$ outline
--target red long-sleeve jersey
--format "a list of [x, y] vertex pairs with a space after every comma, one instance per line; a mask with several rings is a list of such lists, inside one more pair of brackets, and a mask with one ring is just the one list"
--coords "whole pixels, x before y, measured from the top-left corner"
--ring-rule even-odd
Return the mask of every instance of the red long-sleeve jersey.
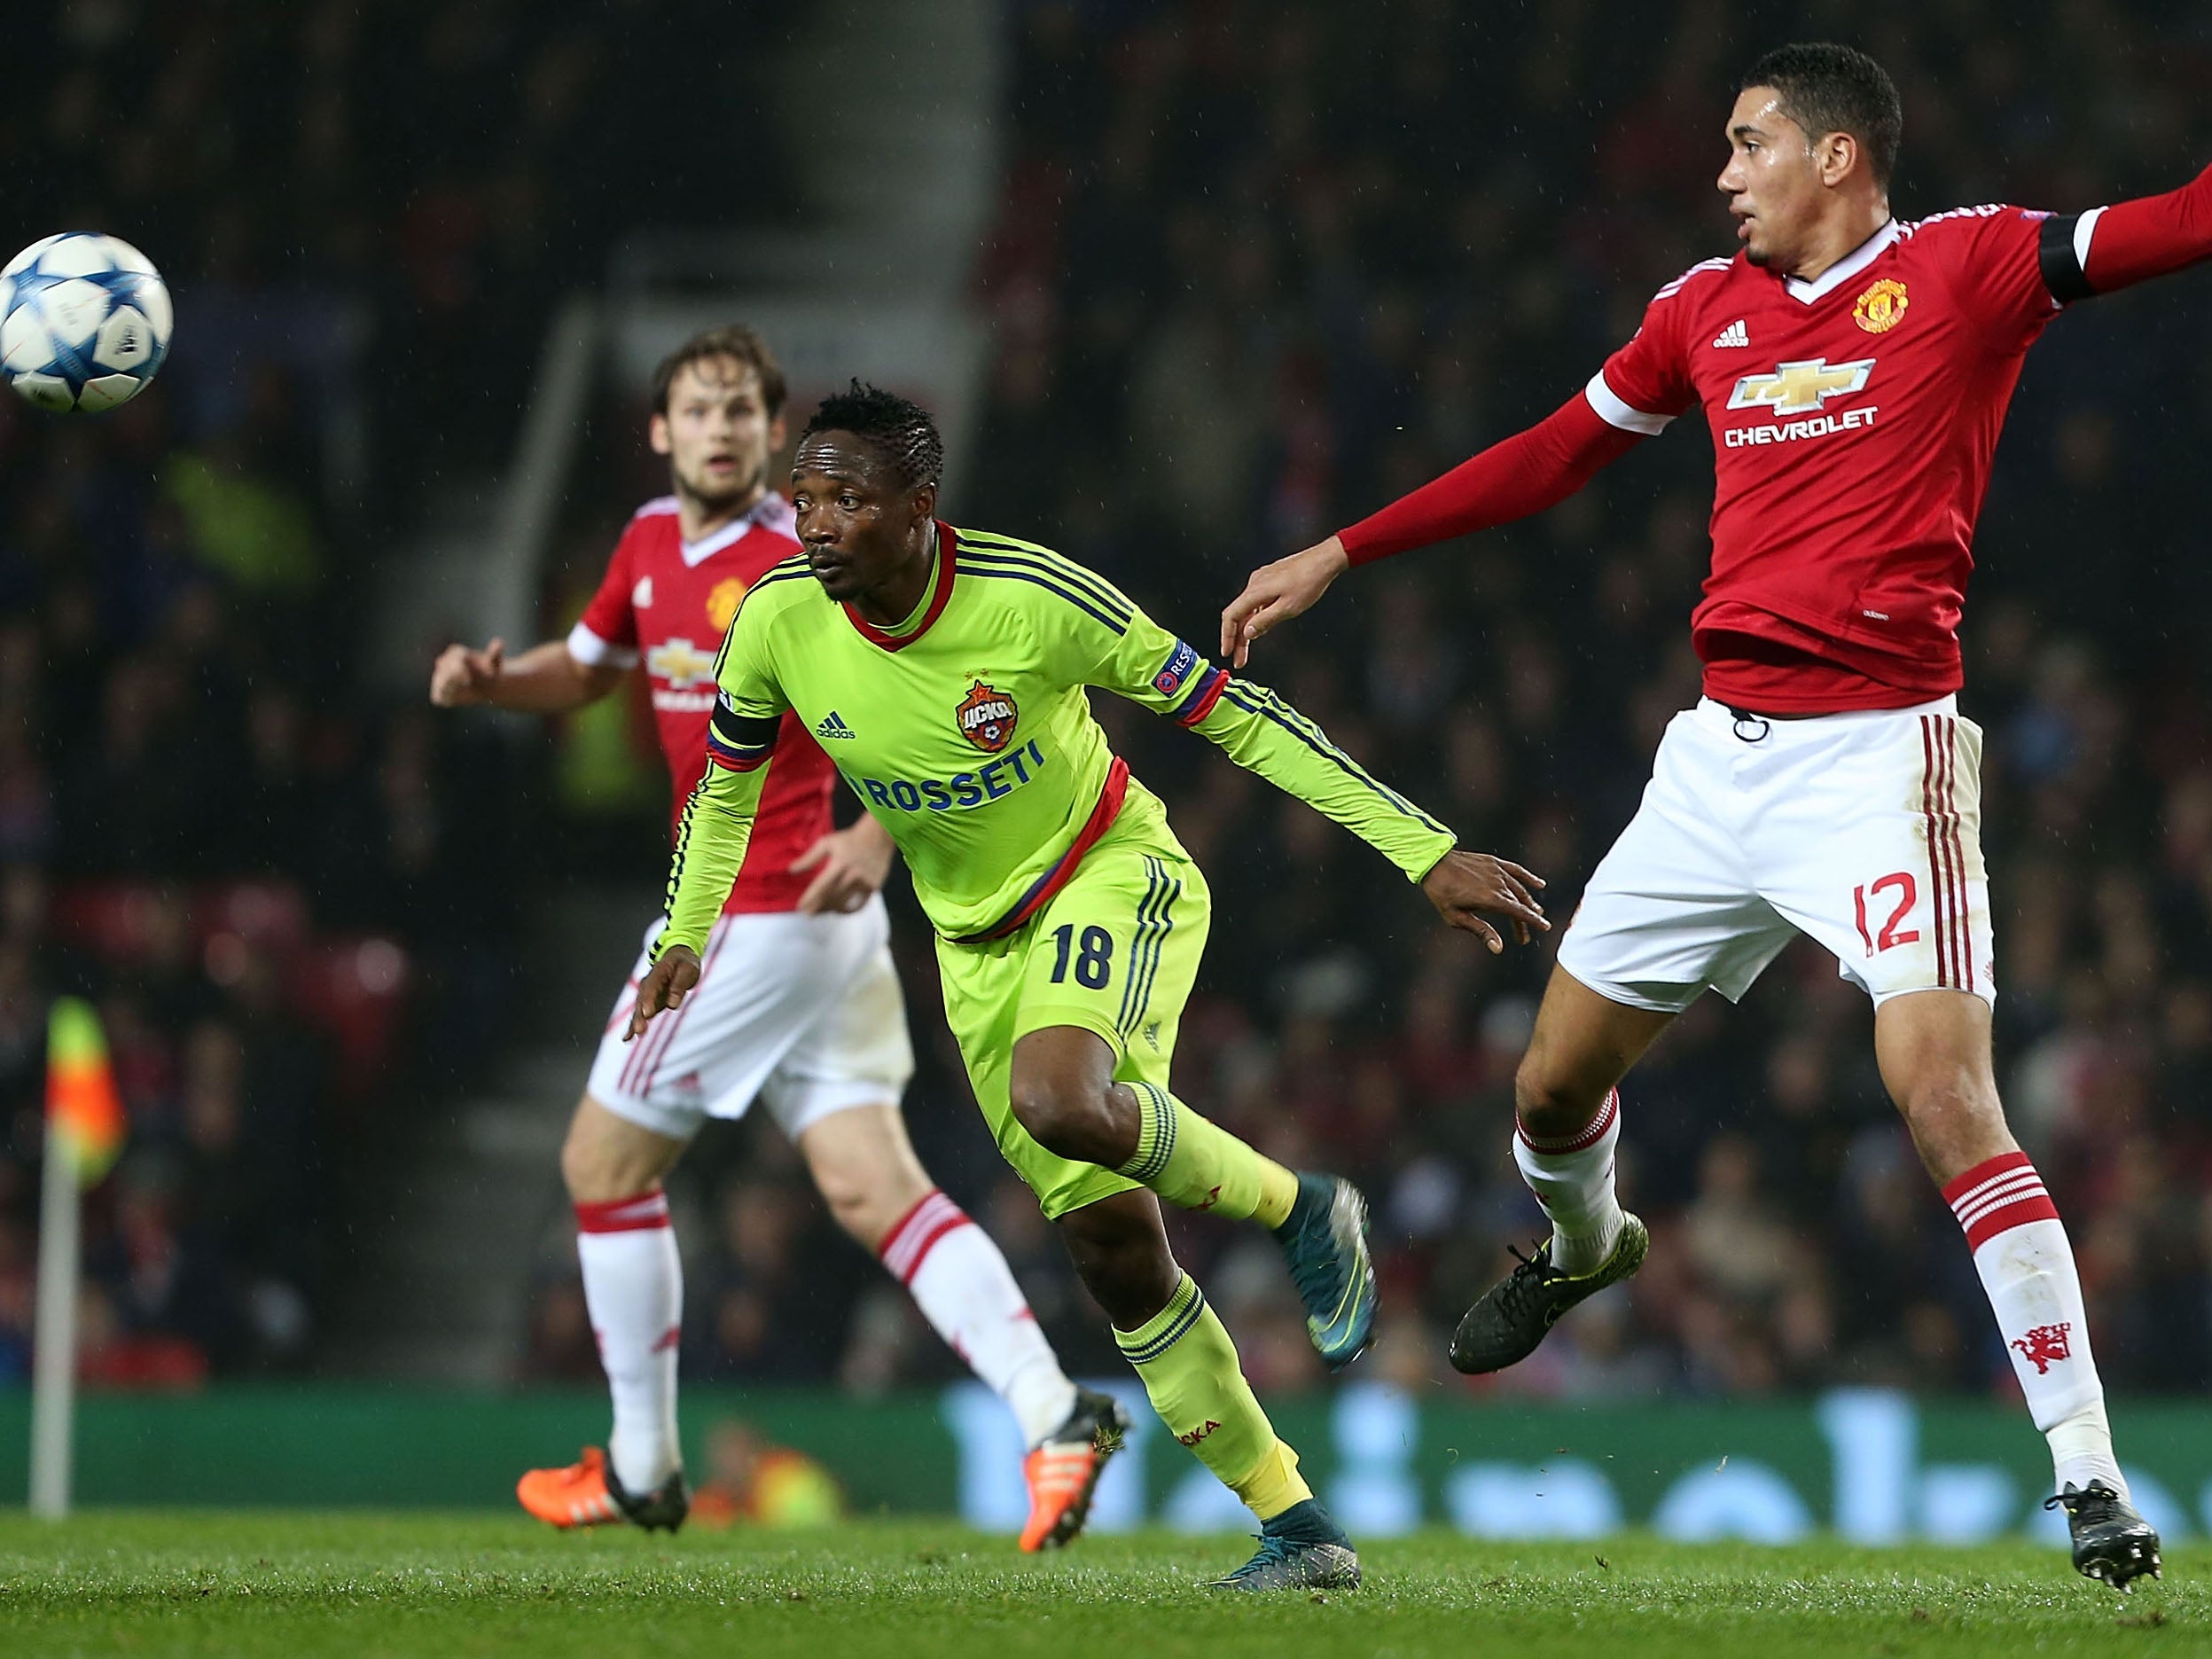
[[1711, 569], [1692, 622], [1710, 697], [1778, 715], [1907, 706], [1957, 691], [1963, 678], [1958, 636], [1978, 517], [1999, 431], [2028, 348], [2065, 305], [2212, 257], [2212, 168], [2179, 191], [2064, 217], [2004, 205], [1959, 209], [1911, 223], [1893, 221], [1811, 283], [1757, 268], [1743, 254], [1704, 262], [1658, 291], [1638, 333], [1567, 406], [1341, 534], [1354, 564], [1500, 523], [1554, 505], [1608, 462], [1693, 406], [1703, 408], [1716, 454]]
[[[614, 552], [603, 581], [568, 638], [567, 649], [582, 662], [626, 669], [642, 665], [647, 677], [657, 731], [674, 787], [672, 814], [676, 819], [705, 769], [708, 723], [715, 706], [715, 658], [741, 597], [770, 567], [798, 551], [790, 502], [771, 491], [749, 513], [695, 544], [683, 541], [676, 498], [660, 497], [637, 509]], [[821, 747], [793, 716], [787, 716], [746, 860], [723, 909], [731, 914], [794, 910], [813, 874], [791, 871], [791, 863], [832, 827], [833, 769]]]

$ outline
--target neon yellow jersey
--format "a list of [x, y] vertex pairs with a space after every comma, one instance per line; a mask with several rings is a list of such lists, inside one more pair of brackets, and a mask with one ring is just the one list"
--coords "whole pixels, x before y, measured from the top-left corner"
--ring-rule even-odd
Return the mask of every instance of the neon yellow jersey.
[[1353, 830], [1418, 882], [1455, 844], [1450, 830], [1366, 771], [1271, 691], [1232, 678], [1151, 620], [1108, 581], [1040, 545], [940, 524], [931, 583], [915, 614], [895, 630], [880, 630], [824, 594], [801, 556], [776, 565], [745, 595], [722, 647], [705, 773], [684, 810], [671, 873], [662, 942], [701, 949], [739, 866], [783, 713], [794, 708], [869, 811], [887, 829], [908, 865], [918, 900], [940, 933], [957, 942], [989, 938], [1015, 929], [1053, 894], [1121, 810], [1130, 780], [1090, 709], [1084, 688], [1101, 686], [1202, 732], [1239, 762]]

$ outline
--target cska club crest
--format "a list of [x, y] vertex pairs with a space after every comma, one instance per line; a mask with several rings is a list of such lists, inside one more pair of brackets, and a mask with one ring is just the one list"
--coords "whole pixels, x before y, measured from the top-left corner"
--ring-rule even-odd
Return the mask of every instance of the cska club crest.
[[1005, 748], [1012, 738], [1019, 716], [1017, 705], [1010, 697], [979, 679], [956, 710], [956, 719], [964, 736], [986, 753], [996, 754]]

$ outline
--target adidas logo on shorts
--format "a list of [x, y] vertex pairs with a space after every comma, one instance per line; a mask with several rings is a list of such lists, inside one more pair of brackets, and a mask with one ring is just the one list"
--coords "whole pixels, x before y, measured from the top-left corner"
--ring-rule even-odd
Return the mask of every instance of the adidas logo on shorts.
[[856, 735], [837, 712], [833, 709], [813, 729], [817, 739], [831, 740], [840, 739], [853, 740]]

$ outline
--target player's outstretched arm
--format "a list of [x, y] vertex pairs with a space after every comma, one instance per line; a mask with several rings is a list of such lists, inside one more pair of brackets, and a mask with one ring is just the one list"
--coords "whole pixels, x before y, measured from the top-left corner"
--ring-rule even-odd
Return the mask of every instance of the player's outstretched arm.
[[1348, 567], [1518, 520], [1557, 505], [1645, 435], [1611, 424], [1600, 417], [1585, 394], [1578, 394], [1544, 421], [1484, 450], [1458, 467], [1317, 545], [1260, 568], [1222, 614], [1221, 652], [1232, 667], [1244, 667], [1253, 641], [1315, 604], [1336, 577]]
[[457, 643], [447, 647], [434, 664], [430, 689], [431, 702], [439, 707], [489, 706], [525, 712], [563, 713], [599, 699], [619, 683], [622, 670], [608, 664], [586, 664], [576, 658], [564, 641], [543, 642], [511, 661], [505, 657], [504, 641], [495, 638], [481, 651]]
[[1424, 890], [1451, 925], [1481, 935], [1493, 951], [1503, 950], [1503, 937], [1473, 913], [1481, 910], [1509, 919], [1521, 942], [1550, 927], [1536, 895], [1544, 883], [1520, 867], [1487, 855], [1460, 852], [1450, 828], [1380, 780], [1333, 743], [1323, 731], [1270, 690], [1239, 680], [1203, 660], [1190, 645], [1169, 634], [1117, 591], [1101, 585], [1092, 591], [1127, 617], [1085, 682], [1103, 686], [1204, 734], [1239, 763], [1346, 826], [1380, 852]]
[[[2067, 232], [2060, 246], [2044, 248], [2044, 272], [2054, 297], [2065, 301], [2112, 292], [2212, 258], [2212, 168], [2208, 168], [2186, 186], [2156, 196], [2125, 200], [2060, 222], [2052, 227]], [[2067, 269], [2069, 254], [2076, 270]]]

